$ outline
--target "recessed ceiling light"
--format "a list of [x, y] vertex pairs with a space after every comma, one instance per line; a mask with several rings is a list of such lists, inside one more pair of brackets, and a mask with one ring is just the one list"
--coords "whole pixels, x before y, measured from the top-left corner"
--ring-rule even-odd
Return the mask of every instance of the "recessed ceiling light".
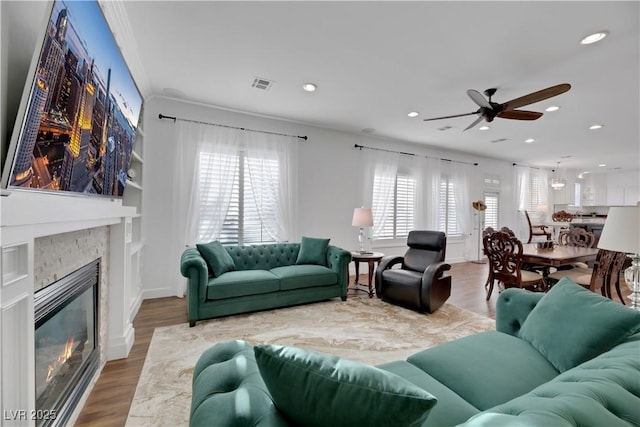
[[603, 163], [604, 164], [598, 164], [598, 167], [606, 167], [607, 165]]
[[413, 111], [409, 113], [408, 112], [408, 116], [414, 118], [412, 117], [417, 117], [419, 114], [419, 112]]
[[302, 87], [305, 91], [309, 92], [313, 92], [317, 89], [317, 85], [313, 83], [304, 83]]
[[587, 45], [595, 43], [600, 41], [605, 38], [608, 34], [608, 31], [600, 31], [602, 32], [597, 32], [589, 35], [583, 38], [580, 42], [580, 44], [585, 45]]
[[595, 124], [589, 127], [590, 130], [595, 130], [600, 129], [604, 126], [599, 124]]
[[560, 107], [558, 106], [551, 106], [545, 109], [547, 110], [544, 111], [551, 112], [556, 111], [560, 109]]
[[483, 126], [479, 127], [479, 130], [483, 131], [491, 129], [489, 128], [491, 127], [484, 125], [486, 126]]
[[525, 140], [525, 143], [531, 143], [535, 142], [535, 139], [531, 138], [529, 138]]

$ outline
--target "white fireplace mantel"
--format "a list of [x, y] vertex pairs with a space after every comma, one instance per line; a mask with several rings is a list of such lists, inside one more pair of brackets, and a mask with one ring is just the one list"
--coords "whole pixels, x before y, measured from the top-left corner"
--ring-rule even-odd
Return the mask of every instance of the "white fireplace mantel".
[[[0, 245], [2, 249], [2, 260], [0, 267], [0, 401], [3, 410], [24, 411], [28, 414], [35, 410], [34, 335], [34, 243], [37, 238], [99, 227], [108, 226], [109, 252], [108, 270], [102, 273], [108, 275], [108, 312], [106, 322], [107, 338], [104, 353], [107, 360], [127, 357], [134, 340], [134, 333], [129, 293], [130, 275], [131, 228], [132, 218], [137, 216], [135, 207], [123, 206], [120, 199], [84, 196], [71, 196], [33, 191], [11, 191], [0, 198]], [[0, 425], [34, 425], [35, 420], [27, 418], [23, 420], [0, 420]]]

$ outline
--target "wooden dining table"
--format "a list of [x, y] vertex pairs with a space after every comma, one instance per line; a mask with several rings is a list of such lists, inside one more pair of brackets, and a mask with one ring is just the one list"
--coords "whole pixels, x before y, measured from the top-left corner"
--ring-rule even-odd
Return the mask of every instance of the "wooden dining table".
[[574, 246], [554, 245], [552, 249], [540, 249], [536, 247], [536, 243], [531, 243], [527, 244], [523, 244], [523, 249], [522, 262], [543, 266], [547, 276], [550, 267], [558, 267], [578, 262], [584, 262], [595, 261], [599, 250], [596, 248], [587, 248]]

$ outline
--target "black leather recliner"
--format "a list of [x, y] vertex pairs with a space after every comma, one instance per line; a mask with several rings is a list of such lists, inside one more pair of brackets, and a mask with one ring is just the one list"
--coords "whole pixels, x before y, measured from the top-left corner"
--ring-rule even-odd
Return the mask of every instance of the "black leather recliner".
[[[451, 276], [443, 274], [452, 266], [444, 262], [446, 249], [446, 236], [444, 232], [428, 231], [410, 231], [407, 240], [408, 249], [404, 257], [398, 256], [387, 256], [382, 259], [376, 271], [375, 279], [376, 293], [377, 297], [385, 301], [417, 310], [421, 312], [433, 313], [449, 298], [451, 290]], [[391, 268], [399, 264], [401, 268]]]

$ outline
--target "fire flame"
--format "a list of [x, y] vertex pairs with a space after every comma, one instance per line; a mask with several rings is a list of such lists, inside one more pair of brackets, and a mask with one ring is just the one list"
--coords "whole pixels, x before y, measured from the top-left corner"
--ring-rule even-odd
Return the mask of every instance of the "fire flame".
[[71, 356], [73, 351], [73, 347], [75, 340], [73, 336], [70, 336], [66, 342], [64, 349], [55, 361], [48, 365], [48, 372], [46, 380], [48, 384], [53, 378], [54, 374], [60, 366], [64, 364]]

